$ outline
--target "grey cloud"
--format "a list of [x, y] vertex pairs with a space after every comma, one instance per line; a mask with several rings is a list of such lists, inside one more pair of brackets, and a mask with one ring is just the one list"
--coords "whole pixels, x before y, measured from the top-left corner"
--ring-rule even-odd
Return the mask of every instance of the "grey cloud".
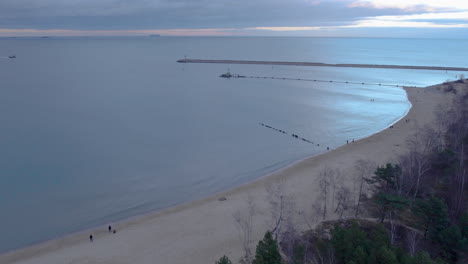
[[0, 3], [0, 17], [19, 17], [23, 16], [28, 17], [34, 17], [55, 16], [59, 17], [68, 16], [94, 16], [117, 15], [124, 15], [137, 13], [145, 10], [149, 8], [158, 8], [163, 7], [165, 1], [151, 0], [135, 0], [133, 1], [125, 0], [61, 0], [2, 0]]
[[367, 16], [384, 15], [395, 15], [402, 11], [391, 9], [373, 9], [361, 7], [355, 8], [348, 8], [345, 1], [328, 1], [319, 5], [313, 4], [306, 0], [172, 0], [29, 0], [0, 0], [0, 28], [74, 29], [83, 30], [99, 29], [103, 30], [128, 29], [160, 29], [183, 28], [241, 28], [263, 26], [326, 26], [342, 24]]

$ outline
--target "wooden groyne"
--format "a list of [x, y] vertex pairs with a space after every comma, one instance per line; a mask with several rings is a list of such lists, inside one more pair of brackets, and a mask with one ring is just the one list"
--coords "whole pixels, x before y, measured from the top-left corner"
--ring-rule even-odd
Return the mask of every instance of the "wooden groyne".
[[[297, 134], [292, 133], [288, 133], [287, 131], [273, 127], [273, 126], [263, 123], [259, 123], [259, 125], [273, 130], [277, 132], [281, 133], [285, 135], [290, 135], [294, 138], [302, 141], [305, 142], [316, 145], [318, 147], [320, 147], [320, 144], [314, 142], [308, 139], [302, 137]], [[346, 144], [353, 143], [355, 142], [355, 139], [351, 139], [353, 140], [346, 140]], [[331, 149], [327, 145], [326, 149], [327, 151]], [[393, 127], [392, 125], [391, 127]]]
[[[276, 131], [286, 135], [289, 135], [289, 133], [283, 130], [279, 129], [276, 128], [269, 125], [263, 123], [259, 123], [260, 125], [265, 127]], [[308, 143], [314, 144], [315, 143], [307, 139], [303, 138], [296, 134], [291, 134], [291, 135], [293, 138], [301, 140]], [[320, 144], [317, 144], [317, 146], [320, 146]]]
[[399, 65], [390, 65], [368, 64], [333, 64], [314, 62], [298, 62], [276, 61], [261, 61], [239, 60], [216, 60], [194, 59], [181, 59], [176, 62], [183, 63], [203, 63], [226, 64], [246, 64], [269, 65], [294, 66], [304, 66], [327, 67], [340, 67], [363, 68], [372, 68], [395, 69], [425, 70], [452, 71], [468, 71], [468, 68], [462, 67], [453, 67], [431, 66], [421, 66]]

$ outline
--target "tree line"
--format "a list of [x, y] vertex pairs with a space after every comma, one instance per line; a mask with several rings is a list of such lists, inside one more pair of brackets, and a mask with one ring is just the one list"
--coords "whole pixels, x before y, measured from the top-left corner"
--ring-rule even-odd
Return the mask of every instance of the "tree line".
[[[244, 237], [248, 237], [245, 245], [246, 255], [240, 262], [257, 264], [266, 263], [272, 264], [279, 263], [298, 264], [302, 263], [333, 264], [437, 264], [468, 263], [468, 257], [466, 251], [468, 243], [468, 193], [467, 189], [468, 141], [468, 92], [456, 98], [450, 109], [438, 109], [437, 114], [437, 121], [431, 126], [420, 127], [406, 143], [408, 150], [396, 163], [390, 163], [379, 166], [369, 162], [361, 161], [356, 162], [356, 171], [352, 189], [341, 184], [342, 172], [325, 167], [319, 176], [318, 185], [320, 200], [314, 204], [314, 214], [324, 220], [332, 213], [341, 218], [347, 216], [348, 220], [323, 222], [319, 227], [300, 234], [291, 223], [287, 221], [287, 210], [294, 206], [277, 190], [270, 190], [271, 197], [273, 225], [258, 244], [254, 255], [249, 251], [250, 235], [252, 229], [251, 218], [255, 212], [250, 204], [250, 218], [235, 217], [237, 223], [244, 226]], [[215, 263], [221, 264], [232, 262], [225, 256]], [[368, 190], [372, 195], [367, 198]]]

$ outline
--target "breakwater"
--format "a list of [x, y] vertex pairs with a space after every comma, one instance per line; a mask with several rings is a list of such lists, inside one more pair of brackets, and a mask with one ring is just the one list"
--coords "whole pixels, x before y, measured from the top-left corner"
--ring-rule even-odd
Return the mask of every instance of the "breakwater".
[[282, 77], [264, 76], [246, 76], [235, 74], [230, 74], [228, 75], [224, 74], [219, 77], [228, 78], [243, 78], [262, 79], [266, 79], [287, 80], [302, 81], [317, 82], [336, 83], [347, 84], [351, 84], [372, 85], [384, 86], [395, 87], [403, 87], [403, 85], [391, 84], [380, 83], [358, 82], [349, 81], [327, 80], [316, 79], [298, 78]]
[[[267, 124], [261, 123], [258, 124], [260, 125], [286, 135], [290, 135], [294, 138], [302, 141], [305, 142], [312, 144], [314, 144], [314, 142], [308, 139], [302, 137], [297, 134], [291, 133], [289, 133], [284, 130], [276, 128]], [[319, 147], [320, 147], [320, 144], [316, 143], [316, 146]], [[329, 147], [327, 147], [327, 150], [329, 150]]]
[[468, 73], [468, 68], [464, 67], [455, 67], [433, 66], [422, 66], [400, 65], [390, 65], [368, 64], [334, 64], [314, 62], [298, 62], [276, 61], [261, 61], [239, 60], [217, 60], [195, 59], [181, 59], [176, 62], [183, 63], [204, 63], [227, 64], [247, 64], [270, 65], [295, 66], [304, 66], [327, 67], [340, 67], [363, 68], [372, 68], [395, 69], [425, 70], [450, 71], [467, 71]]

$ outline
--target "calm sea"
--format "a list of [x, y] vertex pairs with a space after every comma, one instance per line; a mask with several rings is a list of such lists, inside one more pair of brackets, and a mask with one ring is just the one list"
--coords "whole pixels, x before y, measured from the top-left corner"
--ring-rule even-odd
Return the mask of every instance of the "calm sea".
[[[410, 105], [403, 90], [397, 87], [269, 79], [224, 79], [217, 76], [227, 71], [243, 75], [423, 86], [455, 79], [459, 72], [378, 69], [360, 69], [248, 65], [180, 64], [175, 61], [184, 58], [303, 61], [331, 63], [357, 63], [444, 66], [468, 66], [462, 54], [468, 53], [468, 41], [459, 40], [331, 38], [316, 38], [159, 37], [155, 38], [62, 38], [40, 39], [0, 39], [0, 251], [6, 251], [88, 228], [200, 198], [253, 180], [305, 157], [325, 152], [327, 147], [335, 148], [353, 139], [358, 139], [380, 131], [402, 117], [409, 109]], [[314, 145], [259, 125], [263, 123], [310, 140]], [[8, 59], [8, 55], [16, 55], [17, 59]]]

